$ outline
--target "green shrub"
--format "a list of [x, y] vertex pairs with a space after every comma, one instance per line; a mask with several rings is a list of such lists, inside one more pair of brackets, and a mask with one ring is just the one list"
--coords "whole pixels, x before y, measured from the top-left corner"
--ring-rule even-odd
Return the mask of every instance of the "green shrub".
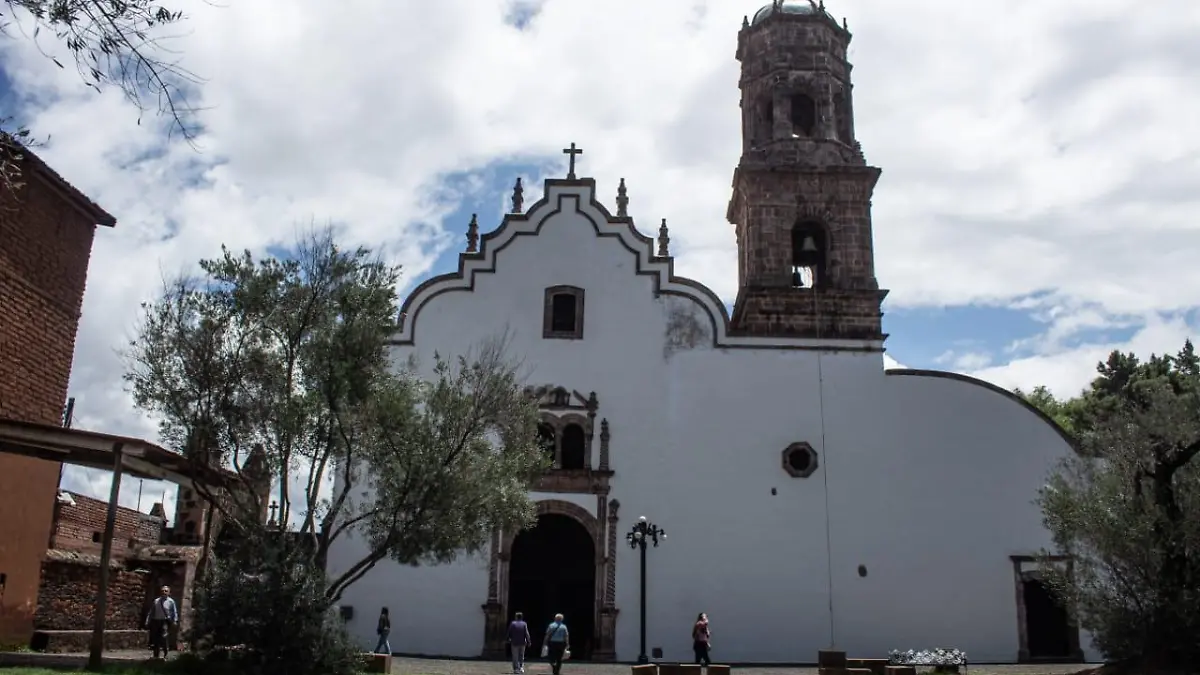
[[203, 645], [200, 651], [205, 675], [351, 675], [359, 669], [358, 656], [361, 650], [350, 639], [341, 620], [331, 612], [326, 597], [326, 577], [324, 571], [314, 566], [308, 556], [285, 543], [282, 536], [269, 537], [215, 562], [197, 585], [193, 628]]

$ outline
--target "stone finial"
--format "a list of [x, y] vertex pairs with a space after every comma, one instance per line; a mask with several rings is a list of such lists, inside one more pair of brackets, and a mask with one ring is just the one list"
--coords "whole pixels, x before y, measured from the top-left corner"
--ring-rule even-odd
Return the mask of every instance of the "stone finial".
[[523, 189], [522, 180], [519, 176], [516, 180], [513, 190], [512, 201], [512, 213], [519, 214], [523, 212]]
[[847, 31], [848, 31], [848, 23], [847, 19], [843, 16], [842, 25], [843, 29]]
[[598, 397], [594, 391], [590, 392], [585, 404], [586, 409], [590, 412], [594, 413], [598, 408]]
[[606, 418], [601, 420], [600, 445], [600, 453], [599, 466], [600, 470], [608, 470], [610, 457], [609, 452], [610, 435], [609, 424]]
[[616, 499], [612, 499], [609, 503], [609, 517], [611, 521], [616, 521], [618, 518], [618, 514], [620, 507], [620, 502]]
[[479, 233], [477, 218], [477, 214], [473, 213], [469, 224], [466, 236], [467, 242], [466, 253], [474, 253], [478, 251]]
[[627, 208], [629, 200], [627, 194], [624, 178], [621, 178], [618, 186], [616, 202], [617, 206], [617, 217], [628, 217], [628, 212]]
[[747, 15], [744, 15], [743, 20], [742, 28], [744, 29], [749, 27], [750, 25], [749, 20]]
[[668, 233], [668, 229], [666, 219], [663, 218], [659, 229], [658, 240], [658, 247], [656, 255], [659, 257], [669, 257], [669, 243], [670, 239]]

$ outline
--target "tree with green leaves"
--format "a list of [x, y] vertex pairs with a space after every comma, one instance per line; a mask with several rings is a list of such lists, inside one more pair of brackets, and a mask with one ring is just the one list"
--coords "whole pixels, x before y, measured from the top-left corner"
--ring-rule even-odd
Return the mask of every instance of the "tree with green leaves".
[[[189, 116], [195, 111], [186, 104], [187, 88], [200, 84], [199, 78], [181, 66], [164, 45], [164, 30], [185, 20], [182, 11], [169, 8], [153, 0], [0, 0], [0, 38], [24, 37], [38, 42], [43, 53], [60, 68], [66, 67], [53, 47], [40, 41], [46, 35], [71, 57], [85, 85], [98, 91], [107, 86], [118, 86], [127, 99], [143, 112], [155, 107], [159, 113], [169, 118], [171, 131], [179, 133], [191, 144], [196, 132]], [[20, 152], [30, 141], [29, 130], [8, 117], [0, 119], [0, 191], [20, 189]]]
[[1190, 341], [1175, 355], [1152, 356], [1143, 362], [1134, 355], [1114, 352], [1098, 366], [1098, 376], [1079, 397], [1062, 402], [1037, 389], [1028, 398], [1078, 437], [1080, 453], [1065, 460], [1037, 497], [1058, 553], [1073, 560], [1072, 575], [1048, 562], [1046, 568], [1051, 580], [1109, 660], [1135, 662], [1165, 671], [1196, 672], [1200, 667], [1200, 459], [1200, 361]]
[[245, 465], [252, 451], [266, 456], [276, 484], [270, 497], [278, 502], [280, 522], [293, 524], [313, 565], [324, 569], [334, 542], [351, 535], [366, 542], [361, 559], [333, 572], [325, 592], [329, 605], [379, 562], [389, 558], [403, 564], [441, 563], [486, 547], [494, 528], [526, 527], [535, 517], [527, 486], [547, 465], [537, 441], [537, 404], [526, 395], [516, 365], [507, 358], [507, 335], [501, 334], [452, 359], [435, 355], [425, 378], [417, 361], [393, 365], [388, 344], [396, 329], [398, 271], [362, 249], [342, 250], [327, 230], [300, 242], [288, 258], [258, 258], [225, 250], [220, 258], [201, 261], [202, 277], [173, 281], [158, 300], [144, 305], [138, 336], [129, 343], [127, 379], [138, 407], [159, 418], [162, 441], [191, 461], [230, 468], [229, 476], [198, 487], [224, 528], [251, 535], [265, 529], [265, 506], [255, 494]]

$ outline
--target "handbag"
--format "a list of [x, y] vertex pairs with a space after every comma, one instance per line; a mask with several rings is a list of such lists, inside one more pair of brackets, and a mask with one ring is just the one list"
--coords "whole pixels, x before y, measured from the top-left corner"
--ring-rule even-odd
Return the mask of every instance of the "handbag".
[[569, 660], [571, 656], [571, 652], [569, 648], [565, 650], [564, 651], [563, 660]]
[[544, 644], [541, 649], [540, 655], [542, 659], [548, 657], [548, 645]]

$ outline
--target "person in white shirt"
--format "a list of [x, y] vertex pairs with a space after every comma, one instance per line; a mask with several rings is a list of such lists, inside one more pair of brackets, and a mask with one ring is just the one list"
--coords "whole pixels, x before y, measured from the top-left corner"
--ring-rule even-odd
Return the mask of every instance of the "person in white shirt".
[[169, 630], [178, 623], [178, 613], [176, 603], [170, 595], [170, 588], [164, 585], [160, 590], [160, 595], [154, 601], [146, 619], [146, 627], [149, 632], [150, 647], [153, 652], [153, 658], [158, 659], [161, 652], [164, 659], [169, 649]]

